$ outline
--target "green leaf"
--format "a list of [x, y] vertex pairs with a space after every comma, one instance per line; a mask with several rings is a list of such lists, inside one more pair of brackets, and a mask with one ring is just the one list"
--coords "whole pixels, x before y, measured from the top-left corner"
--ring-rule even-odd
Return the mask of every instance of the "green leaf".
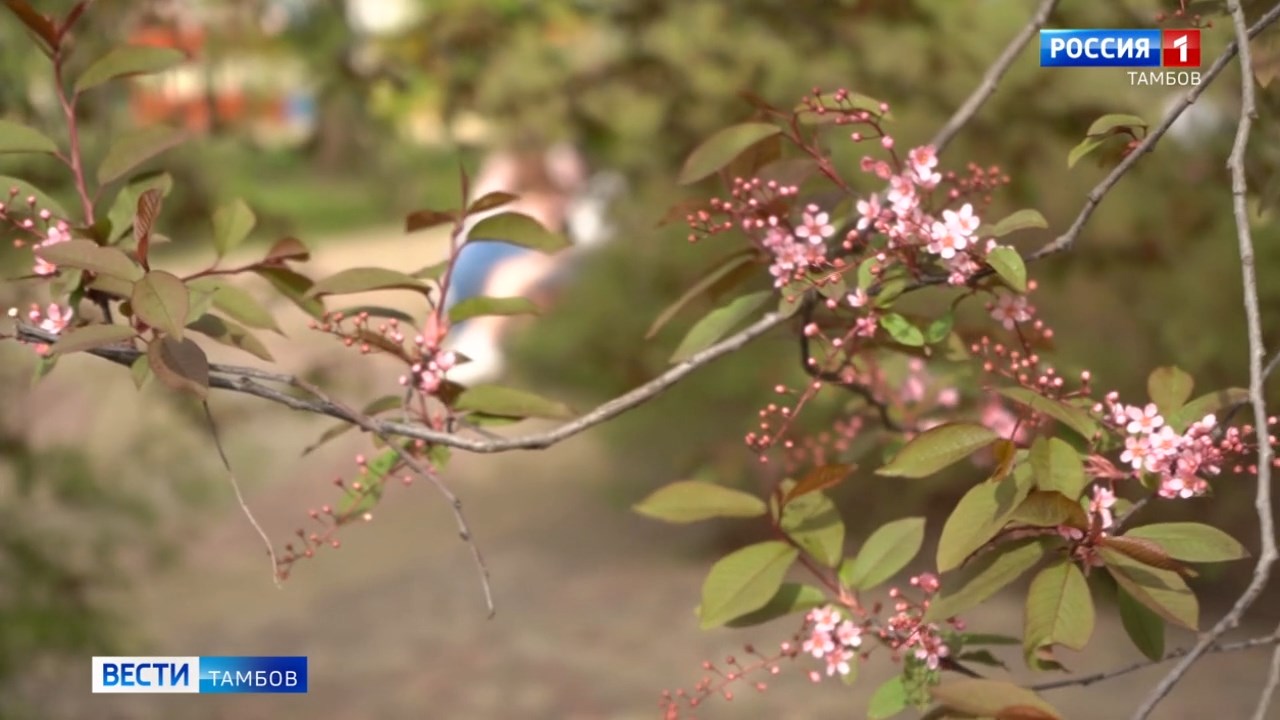
[[527, 391], [494, 385], [485, 384], [471, 387], [462, 393], [455, 405], [455, 410], [473, 412], [503, 417], [565, 419], [573, 417], [573, 411], [565, 405], [542, 397]]
[[1037, 412], [1059, 421], [1079, 434], [1086, 440], [1091, 440], [1099, 430], [1097, 422], [1084, 410], [1059, 401], [1047, 398], [1029, 389], [1021, 387], [1007, 387], [996, 390], [1002, 395]]
[[987, 262], [1010, 288], [1019, 293], [1027, 293], [1027, 274], [1025, 264], [1021, 256], [1016, 249], [1008, 246], [999, 246], [987, 254], [986, 258]]
[[645, 339], [651, 339], [686, 305], [709, 291], [733, 272], [753, 262], [755, 258], [755, 249], [748, 249], [733, 254], [717, 263], [714, 269], [700, 279], [657, 317], [646, 332]]
[[635, 512], [654, 519], [675, 523], [689, 523], [717, 517], [748, 518], [764, 515], [768, 508], [759, 497], [739, 490], [701, 481], [681, 481], [663, 486], [632, 507]]
[[1107, 135], [1118, 129], [1133, 128], [1147, 128], [1147, 122], [1140, 117], [1129, 114], [1108, 114], [1099, 118], [1092, 124], [1087, 132], [1087, 136], [1102, 136]]
[[834, 568], [839, 565], [843, 557], [845, 526], [835, 505], [825, 494], [811, 493], [794, 499], [784, 506], [780, 523], [782, 530], [797, 544], [823, 565]]
[[1207, 393], [1187, 403], [1171, 417], [1165, 417], [1166, 423], [1176, 431], [1182, 433], [1193, 423], [1199, 421], [1209, 414], [1218, 415], [1219, 411], [1237, 404], [1248, 402], [1248, 391], [1243, 388], [1228, 388], [1223, 390]]
[[390, 289], [404, 289], [417, 291], [427, 294], [431, 291], [429, 285], [404, 273], [391, 269], [372, 267], [359, 267], [341, 271], [334, 275], [316, 282], [307, 292], [308, 297], [351, 294]]
[[208, 314], [203, 314], [187, 325], [188, 329], [198, 332], [221, 344], [242, 350], [268, 362], [274, 361], [273, 356], [262, 342], [247, 329], [231, 321]]
[[901, 675], [896, 675], [879, 686], [875, 691], [869, 701], [867, 715], [868, 720], [886, 720], [895, 716], [907, 709], [908, 703], [908, 697], [907, 690]]
[[922, 347], [925, 343], [924, 333], [903, 316], [897, 313], [887, 313], [881, 316], [879, 323], [897, 343], [911, 347]]
[[[37, 207], [49, 210], [55, 218], [69, 220], [70, 216], [60, 203], [55, 200], [46, 193], [27, 181], [16, 177], [0, 175], [0, 199], [10, 190], [16, 188], [15, 198], [25, 199], [30, 196], [35, 198], [37, 202]], [[13, 207], [14, 203], [10, 203], [6, 211], [14, 215], [20, 209]]]
[[283, 333], [271, 313], [250, 294], [236, 286], [215, 279], [203, 278], [191, 282], [187, 285], [194, 291], [199, 290], [212, 292], [212, 305], [233, 319], [249, 327], [270, 330], [282, 335]]
[[954, 325], [954, 315], [950, 312], [947, 313], [931, 322], [925, 331], [925, 339], [926, 343], [932, 345], [943, 341], [949, 337]]
[[1079, 161], [1090, 154], [1099, 147], [1104, 144], [1106, 138], [1092, 137], [1086, 137], [1069, 152], [1068, 159], [1068, 169], [1072, 169]]
[[937, 426], [918, 435], [906, 444], [889, 463], [876, 471], [878, 475], [896, 477], [919, 478], [927, 477], [965, 458], [999, 439], [999, 435], [988, 428], [974, 423], [958, 422]]
[[1197, 630], [1199, 610], [1198, 599], [1176, 572], [1161, 569], [1142, 563], [1119, 551], [1103, 546], [1098, 550], [1108, 571], [1121, 587], [1137, 601], [1166, 620], [1191, 630]]
[[1119, 612], [1123, 627], [1136, 648], [1151, 661], [1163, 660], [1165, 649], [1165, 624], [1160, 616], [1140, 603], [1122, 588], [1117, 588], [1117, 599]]
[[465, 212], [468, 216], [508, 204], [519, 199], [518, 195], [502, 191], [492, 191], [474, 200], [467, 205]]
[[135, 314], [150, 326], [161, 330], [179, 340], [183, 339], [183, 332], [190, 306], [190, 294], [188, 289], [178, 277], [165, 271], [156, 270], [148, 273], [135, 284], [130, 303]]
[[46, 135], [38, 130], [12, 121], [0, 119], [0, 154], [13, 153], [42, 153], [53, 154], [58, 152], [58, 145]]
[[972, 716], [1016, 720], [1062, 720], [1061, 714], [1032, 691], [1007, 682], [982, 679], [964, 679], [948, 682], [931, 688], [930, 693], [934, 699], [949, 708]]
[[141, 390], [147, 380], [151, 378], [153, 374], [150, 367], [147, 355], [139, 355], [130, 366], [130, 376], [137, 390]]
[[1155, 542], [1172, 558], [1189, 562], [1220, 562], [1246, 558], [1250, 554], [1241, 544], [1225, 532], [1205, 524], [1190, 522], [1171, 522], [1147, 525], [1133, 528], [1126, 532], [1124, 537], [1133, 537]]
[[71, 240], [35, 248], [34, 253], [56, 265], [86, 270], [99, 274], [109, 275], [131, 282], [140, 280], [144, 274], [144, 270], [118, 249], [99, 246], [91, 240]]
[[863, 544], [856, 556], [842, 565], [840, 575], [842, 581], [852, 589], [863, 591], [879, 586], [900, 571], [917, 555], [924, 540], [925, 517], [910, 517], [890, 522], [877, 529]]
[[944, 573], [958, 567], [973, 553], [994, 537], [1011, 519], [1028, 495], [1032, 487], [1031, 474], [1020, 466], [1013, 474], [998, 482], [983, 482], [974, 486], [963, 496], [947, 519], [940, 535], [937, 556], [938, 571]]
[[732, 329], [763, 306], [773, 294], [767, 290], [741, 296], [711, 312], [696, 323], [685, 336], [671, 357], [670, 362], [675, 363], [683, 362], [711, 346], [728, 334]]
[[794, 613], [803, 612], [826, 605], [829, 601], [825, 592], [818, 588], [804, 584], [787, 582], [782, 584], [773, 597], [760, 609], [737, 618], [726, 623], [728, 627], [739, 628], [756, 626]]
[[1079, 502], [1069, 499], [1057, 491], [1032, 491], [1010, 518], [1010, 522], [1038, 527], [1052, 527], [1067, 525], [1083, 530], [1089, 529], [1089, 518]]
[[63, 355], [75, 352], [93, 349], [125, 341], [136, 336], [136, 332], [128, 326], [111, 324], [95, 324], [66, 330], [50, 348], [53, 353]]
[[219, 208], [213, 215], [213, 241], [217, 256], [222, 257], [238, 247], [249, 236], [256, 224], [256, 215], [242, 199], [237, 199]]
[[183, 142], [188, 137], [184, 130], [154, 125], [119, 135], [109, 148], [98, 169], [97, 176], [98, 182], [104, 185], [122, 178], [140, 165]]
[[486, 218], [475, 225], [469, 233], [472, 242], [490, 240], [504, 242], [551, 254], [569, 247], [571, 243], [563, 235], [550, 231], [533, 218], [525, 214], [513, 212], [502, 212]]
[[1000, 237], [1019, 230], [1035, 228], [1045, 229], [1049, 227], [1048, 223], [1041, 213], [1033, 209], [1023, 209], [1015, 212], [1001, 220], [991, 227], [986, 229], [980, 229], [979, 233], [986, 237]]
[[703, 630], [714, 628], [758, 610], [763, 607], [776, 595], [789, 568], [799, 556], [799, 550], [782, 541], [766, 541], [742, 548], [726, 556], [714, 564], [703, 585], [700, 613], [700, 625]]
[[1079, 452], [1063, 440], [1056, 438], [1046, 438], [1042, 436], [1036, 439], [1031, 448], [1030, 461], [1037, 485], [1040, 490], [1057, 492], [1073, 500], [1078, 498], [1091, 481], [1085, 473], [1083, 464]]
[[209, 367], [207, 357], [201, 348], [189, 339], [185, 338], [180, 340], [173, 335], [165, 335], [150, 343], [147, 352], [148, 363], [152, 371], [161, 382], [172, 389], [188, 393], [203, 401], [207, 397], [209, 384]]
[[141, 74], [157, 73], [183, 63], [187, 56], [181, 51], [171, 48], [148, 46], [122, 46], [113, 49], [105, 55], [92, 63], [76, 81], [74, 88], [77, 93], [93, 88], [115, 78]]
[[1154, 369], [1148, 376], [1147, 385], [1149, 396], [1156, 405], [1163, 417], [1168, 418], [1182, 408], [1187, 402], [1194, 387], [1194, 381], [1192, 377], [1177, 367], [1168, 366]]
[[1063, 558], [1043, 569], [1033, 579], [1026, 600], [1024, 643], [1030, 648], [1050, 644], [1081, 650], [1087, 645], [1092, 634], [1095, 622], [1094, 604], [1084, 575], [1071, 559]]
[[388, 449], [366, 463], [367, 472], [361, 475], [358, 480], [361, 484], [361, 490], [357, 491], [352, 486], [348, 486], [346, 493], [336, 507], [336, 515], [340, 518], [351, 518], [360, 516], [376, 507], [383, 495], [387, 478], [401, 462], [400, 454], [394, 449]]
[[314, 319], [322, 320], [324, 312], [324, 304], [316, 298], [310, 296], [309, 291], [313, 285], [312, 281], [307, 277], [287, 268], [274, 267], [272, 268], [256, 268], [254, 272], [268, 281], [278, 292], [297, 306]]
[[509, 316], [525, 314], [539, 314], [539, 307], [529, 299], [522, 297], [487, 297], [477, 296], [463, 299], [449, 309], [448, 315], [449, 321], [456, 324], [477, 316]]
[[758, 142], [781, 132], [780, 128], [770, 123], [751, 122], [731, 126], [723, 129], [713, 135], [698, 146], [688, 157], [677, 180], [678, 184], [685, 185], [699, 181], [722, 169], [743, 152]]

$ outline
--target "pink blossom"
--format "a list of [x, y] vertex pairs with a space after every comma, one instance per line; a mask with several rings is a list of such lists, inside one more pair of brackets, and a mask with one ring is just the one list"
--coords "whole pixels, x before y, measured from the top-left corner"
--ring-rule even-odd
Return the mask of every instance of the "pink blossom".
[[803, 651], [809, 653], [815, 658], [821, 658], [835, 650], [836, 646], [832, 638], [830, 631], [822, 630], [815, 628], [808, 637], [802, 644]]
[[873, 195], [865, 200], [858, 200], [856, 204], [856, 209], [860, 217], [855, 227], [860, 231], [874, 225], [879, 220], [882, 210], [877, 196]]
[[794, 230], [797, 238], [806, 239], [813, 244], [820, 244], [835, 233], [835, 228], [829, 221], [828, 213], [819, 211], [818, 206], [810, 204], [802, 215], [803, 223]]
[[840, 643], [844, 646], [854, 648], [859, 647], [862, 643], [862, 628], [849, 620], [845, 620], [837, 627], [836, 636]]
[[1116, 502], [1116, 497], [1113, 491], [1101, 485], [1096, 485], [1093, 489], [1093, 494], [1090, 504], [1090, 512], [1099, 517], [1102, 528], [1110, 528], [1114, 521], [1112, 510]]
[[934, 222], [931, 229], [930, 238], [928, 249], [944, 259], [950, 259], [956, 256], [957, 252], [965, 249], [968, 243], [967, 237], [957, 232], [948, 224], [941, 222]]
[[1126, 428], [1130, 434], [1144, 433], [1152, 433], [1165, 422], [1159, 414], [1157, 406], [1153, 403], [1148, 403], [1143, 409], [1135, 406], [1129, 406], [1126, 410], [1126, 414], [1130, 421]]
[[[45, 239], [39, 243], [36, 247], [44, 247], [65, 242], [71, 239], [68, 227], [65, 222], [60, 222], [48, 228]], [[49, 276], [57, 272], [57, 266], [36, 255], [33, 267], [33, 273], [40, 276]]]
[[840, 612], [834, 606], [828, 605], [821, 608], [816, 608], [810, 611], [808, 615], [808, 619], [814, 626], [816, 630], [827, 633], [833, 632], [836, 628], [844, 619]]
[[971, 204], [966, 203], [958, 211], [944, 210], [942, 214], [946, 226], [952, 233], [967, 238], [973, 235], [981, 224], [980, 219], [975, 215]]
[[1017, 323], [1026, 322], [1032, 319], [1033, 314], [1025, 296], [1015, 294], [1002, 290], [997, 290], [997, 302], [989, 308], [992, 318], [1001, 323], [1005, 329], [1011, 331], [1015, 328]]
[[838, 673], [842, 676], [848, 675], [851, 670], [850, 661], [855, 657], [852, 651], [842, 648], [836, 648], [826, 655], [827, 667], [827, 676], [831, 676]]
[[1150, 456], [1150, 448], [1148, 439], [1144, 436], [1131, 436], [1126, 438], [1125, 443], [1125, 449], [1121, 456], [1121, 461], [1130, 464], [1134, 470], [1140, 470], [1148, 463]]

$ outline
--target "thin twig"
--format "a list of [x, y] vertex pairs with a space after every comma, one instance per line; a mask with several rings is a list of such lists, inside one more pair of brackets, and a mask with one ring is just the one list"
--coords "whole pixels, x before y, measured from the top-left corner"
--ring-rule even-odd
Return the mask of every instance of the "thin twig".
[[249, 507], [241, 491], [238, 481], [227, 456], [214, 419], [207, 401], [202, 403], [209, 431], [226, 472], [230, 483], [242, 512], [259, 535], [266, 547], [268, 557], [271, 564], [271, 575], [274, 583], [278, 589], [283, 589], [280, 580], [278, 560], [269, 537], [258, 521]]
[[[1229, 0], [1228, 7], [1233, 23], [1240, 60], [1242, 102], [1236, 136], [1227, 164], [1232, 175], [1232, 203], [1242, 268], [1244, 304], [1248, 330], [1250, 380], [1249, 393], [1258, 445], [1257, 456], [1257, 484], [1255, 504], [1260, 526], [1261, 548], [1250, 582], [1233, 606], [1191, 649], [1148, 695], [1133, 716], [1133, 720], [1144, 720], [1183, 677], [1200, 656], [1227, 631], [1238, 626], [1243, 616], [1265, 588], [1277, 557], [1274, 518], [1270, 492], [1272, 455], [1269, 438], [1264, 390], [1264, 369], [1265, 349], [1263, 344], [1257, 285], [1254, 267], [1255, 261], [1247, 204], [1247, 180], [1244, 162], [1253, 121], [1256, 116], [1255, 89], [1248, 37], [1249, 33], [1239, 0]], [[1268, 14], [1280, 15], [1280, 4]]]
[[[652, 380], [552, 430], [515, 437], [495, 439], [477, 439], [431, 429], [421, 425], [370, 418], [376, 431], [386, 435], [416, 439], [481, 454], [496, 453], [514, 450], [545, 449], [619, 415], [650, 400], [675, 385], [697, 369], [737, 350], [787, 321], [787, 317], [777, 313], [768, 313], [750, 326], [676, 365]], [[301, 398], [262, 384], [269, 383], [297, 387], [297, 378], [291, 375], [232, 365], [210, 364], [210, 387], [248, 394], [280, 404], [295, 410], [324, 415], [357, 424], [360, 416], [348, 408], [325, 400]], [[130, 347], [112, 346], [92, 349], [85, 352], [128, 367], [142, 353]], [[51, 344], [57, 341], [57, 336], [34, 326], [18, 323], [16, 336], [23, 341]]]
[[[1185, 656], [1188, 652], [1188, 648], [1180, 648], [1167, 654], [1162, 659], [1142, 661], [1114, 669], [1066, 679], [1047, 682], [1030, 686], [1028, 690], [1041, 691], [1073, 687], [1083, 687], [1132, 673]], [[1280, 644], [1280, 634], [1271, 634], [1233, 643], [1223, 644], [1214, 643], [1205, 652], [1212, 654], [1235, 652], [1266, 646]]]
[[1043, 0], [1032, 18], [1012, 40], [995, 62], [989, 67], [979, 84], [939, 131], [935, 135], [931, 142], [937, 153], [941, 152], [970, 121], [996, 89], [1000, 81], [1026, 46], [1046, 23], [1049, 16], [1058, 4], [1060, 0]]
[[490, 582], [490, 573], [464, 515], [462, 502], [433, 471], [426, 467], [416, 458], [391, 439], [389, 434], [379, 429], [375, 420], [331, 398], [316, 386], [299, 378], [294, 378], [292, 385], [314, 396], [326, 404], [340, 408], [353, 417], [352, 422], [381, 439], [385, 443], [399, 456], [401, 460], [419, 475], [429, 480], [447, 501], [455, 519], [460, 537], [469, 547], [479, 574], [490, 619], [494, 616], [496, 610]]

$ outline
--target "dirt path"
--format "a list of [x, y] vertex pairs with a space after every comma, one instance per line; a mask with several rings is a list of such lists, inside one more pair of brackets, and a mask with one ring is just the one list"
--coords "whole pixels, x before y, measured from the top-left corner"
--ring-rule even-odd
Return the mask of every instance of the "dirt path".
[[[145, 720], [363, 720], [369, 718], [581, 720], [601, 718], [656, 718], [660, 690], [696, 683], [701, 661], [739, 652], [744, 641], [766, 648], [791, 632], [787, 623], [749, 631], [699, 632], [692, 612], [708, 562], [690, 552], [702, 529], [670, 529], [643, 520], [603, 500], [610, 471], [589, 433], [546, 452], [457, 458], [446, 477], [462, 498], [491, 567], [500, 613], [487, 621], [471, 561], [439, 499], [428, 487], [396, 488], [367, 525], [347, 529], [342, 548], [300, 565], [281, 591], [273, 588], [260, 542], [235, 508], [223, 502], [214, 517], [193, 516], [182, 568], [151, 580], [129, 613], [147, 633], [137, 652], [156, 655], [303, 654], [310, 657], [310, 692], [305, 696], [88, 696], [87, 661], [68, 670], [68, 686], [85, 689], [49, 698], [48, 717]], [[331, 477], [351, 469], [351, 455], [368, 448], [354, 433], [303, 459], [296, 455], [328, 422], [280, 410], [243, 413], [255, 403], [219, 396], [214, 410], [228, 417], [228, 444], [258, 518], [277, 541], [304, 521], [306, 509], [335, 499]], [[867, 698], [886, 672], [878, 661], [852, 689], [832, 682], [814, 686], [802, 677], [809, 663], [787, 667], [766, 694], [739, 687], [733, 702], [712, 701], [699, 718], [859, 719]], [[1162, 708], [1163, 720], [1232, 720], [1249, 717], [1266, 663], [1262, 653], [1208, 659]], [[409, 242], [397, 232], [324, 245], [317, 260], [328, 270], [359, 264], [390, 264], [411, 269], [427, 264], [441, 248], [439, 236]], [[1125, 718], [1159, 672], [1148, 670], [1108, 684], [1049, 696], [1074, 720]], [[1091, 651], [1062, 661], [1079, 670], [1121, 665], [1137, 660], [1111, 611], [1103, 607]], [[297, 371], [316, 357], [355, 368], [329, 339], [304, 335], [303, 351], [280, 352], [281, 365]], [[1022, 614], [1016, 597], [994, 602], [969, 620], [973, 629], [997, 631]], [[66, 408], [91, 402], [81, 389], [58, 386], [41, 393], [68, 393]], [[114, 414], [132, 412], [128, 393], [110, 395]], [[1016, 651], [1004, 654], [1012, 667], [1021, 666]], [[111, 382], [129, 384], [117, 373]]]

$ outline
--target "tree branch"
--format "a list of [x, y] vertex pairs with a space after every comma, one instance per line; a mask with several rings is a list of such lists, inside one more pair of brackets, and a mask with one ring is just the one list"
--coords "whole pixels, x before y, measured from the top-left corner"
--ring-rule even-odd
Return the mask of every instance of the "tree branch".
[[1046, 23], [1049, 16], [1059, 3], [1059, 0], [1043, 0], [1031, 19], [1011, 41], [994, 63], [989, 67], [979, 84], [939, 131], [933, 137], [931, 144], [939, 154], [970, 121], [995, 91], [1000, 81], [1026, 46]]
[[[479, 439], [434, 430], [421, 425], [370, 418], [372, 428], [366, 430], [391, 436], [409, 438], [482, 454], [531, 449], [545, 449], [619, 415], [650, 400], [676, 384], [697, 369], [735, 351], [787, 321], [787, 317], [777, 313], [768, 313], [748, 327], [676, 365], [652, 380], [552, 430], [509, 438]], [[299, 387], [296, 376], [234, 365], [210, 364], [210, 387], [252, 395], [300, 411], [323, 415], [360, 425], [360, 415], [341, 405], [320, 397], [313, 399], [300, 398], [265, 384]], [[142, 353], [133, 347], [109, 346], [85, 351], [90, 354], [124, 366], [130, 366]], [[57, 336], [30, 325], [18, 323], [17, 338], [22, 341], [49, 344], [56, 343]]]
[[1267, 720], [1268, 711], [1276, 689], [1280, 682], [1280, 646], [1277, 646], [1273, 651], [1267, 679], [1260, 697], [1259, 703], [1252, 720]]
[[401, 460], [419, 475], [430, 481], [436, 489], [448, 502], [458, 528], [460, 538], [469, 546], [479, 574], [490, 619], [496, 611], [490, 580], [490, 574], [463, 512], [462, 502], [435, 473], [425, 466], [416, 458], [391, 439], [387, 433], [378, 429], [376, 421], [368, 416], [357, 412], [353, 409], [332, 399], [316, 386], [300, 379], [294, 378], [292, 385], [309, 393], [325, 404], [339, 408], [354, 418], [353, 422], [366, 431], [377, 436], [398, 455]]
[[[1244, 304], [1248, 330], [1250, 381], [1249, 394], [1258, 446], [1257, 455], [1257, 483], [1255, 506], [1260, 525], [1261, 549], [1250, 582], [1232, 607], [1191, 649], [1150, 693], [1133, 716], [1133, 720], [1144, 720], [1218, 638], [1238, 625], [1245, 612], [1251, 607], [1268, 583], [1272, 567], [1277, 559], [1274, 517], [1270, 493], [1272, 456], [1269, 438], [1264, 390], [1264, 351], [1257, 286], [1254, 266], [1255, 260], [1247, 206], [1247, 181], [1244, 161], [1253, 121], [1256, 116], [1255, 86], [1250, 55], [1249, 32], [1239, 0], [1229, 0], [1228, 5], [1236, 36], [1235, 42], [1240, 58], [1242, 104], [1235, 140], [1227, 163], [1232, 175], [1232, 203], [1242, 268]], [[1280, 4], [1268, 12], [1268, 16], [1280, 15]]]
[[[1051, 690], [1077, 686], [1083, 687], [1128, 674], [1183, 657], [1190, 651], [1186, 648], [1181, 648], [1171, 652], [1158, 660], [1147, 660], [1118, 668], [1082, 676], [1032, 685], [1028, 689], [1035, 691]], [[1212, 654], [1235, 652], [1266, 646], [1280, 644], [1280, 634], [1273, 634], [1227, 644], [1213, 643], [1205, 652]]]

